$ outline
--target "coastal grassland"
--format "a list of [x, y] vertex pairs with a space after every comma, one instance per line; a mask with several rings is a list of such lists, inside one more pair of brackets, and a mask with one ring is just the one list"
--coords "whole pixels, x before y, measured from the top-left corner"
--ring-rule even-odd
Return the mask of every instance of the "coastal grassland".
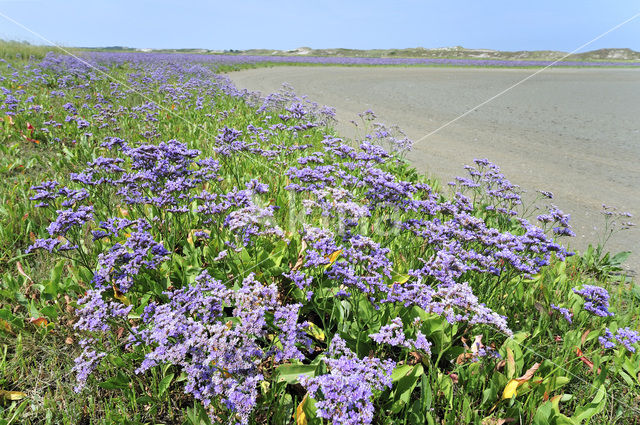
[[25, 42], [12, 41], [4, 40], [0, 40], [0, 58], [6, 60], [10, 60], [13, 62], [18, 62], [27, 61], [31, 58], [36, 59], [43, 59], [49, 51], [53, 51], [53, 47], [33, 45]]
[[637, 339], [640, 287], [617, 273], [616, 261], [603, 258], [603, 253], [571, 256], [560, 244], [571, 230], [563, 212], [552, 209], [534, 226], [535, 217], [524, 217], [518, 192], [490, 161], [478, 160], [451, 190], [419, 174], [402, 158], [411, 143], [362, 113], [367, 138], [350, 143], [339, 139], [331, 127], [331, 111], [284, 91], [263, 99], [238, 90], [203, 64], [144, 55], [128, 61], [93, 57], [92, 63], [110, 77], [68, 57], [48, 55], [41, 61], [0, 63], [3, 108], [0, 126], [0, 276], [0, 423], [190, 423], [376, 423], [479, 423], [591, 424], [631, 423], [638, 417], [640, 360]]

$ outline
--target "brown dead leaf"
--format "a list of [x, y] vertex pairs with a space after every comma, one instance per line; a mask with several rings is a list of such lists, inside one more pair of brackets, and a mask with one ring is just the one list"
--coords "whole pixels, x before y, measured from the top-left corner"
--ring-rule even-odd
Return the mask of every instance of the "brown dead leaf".
[[24, 271], [22, 266], [20, 262], [18, 262], [20, 261], [16, 262], [16, 265], [18, 273], [27, 279], [28, 281], [33, 282], [33, 281]]
[[295, 264], [292, 268], [291, 270], [294, 271], [298, 270], [302, 265], [304, 261], [304, 251], [305, 251], [307, 247], [307, 243], [303, 240], [302, 239], [301, 247], [300, 251], [299, 251], [297, 260]]
[[[589, 371], [593, 371], [594, 365], [594, 363], [586, 357], [584, 356], [582, 351], [580, 348], [576, 347], [576, 354], [579, 358], [589, 369]], [[597, 371], [598, 375], [601, 371], [600, 367]]]
[[7, 321], [3, 319], [0, 318], [0, 330], [2, 330], [12, 335], [15, 335], [15, 333], [13, 332], [11, 324]]
[[538, 369], [540, 365], [540, 363], [535, 363], [532, 367], [527, 370], [524, 375], [517, 379], [521, 381], [526, 381], [530, 380]]
[[414, 351], [415, 352], [410, 352], [409, 355], [411, 356], [411, 360], [410, 358], [407, 363], [411, 365], [416, 365], [414, 364], [420, 363], [422, 358], [420, 354]]
[[47, 319], [43, 317], [38, 317], [40, 318], [31, 318], [29, 319], [29, 323], [31, 323], [35, 325], [35, 326], [46, 327], [48, 324], [49, 323]]
[[65, 343], [68, 345], [72, 345], [74, 342], [73, 338], [69, 337], [68, 336], [65, 340]]
[[121, 338], [123, 333], [124, 333], [124, 327], [119, 327], [116, 332], [116, 338], [119, 339]]
[[590, 332], [590, 330], [588, 329], [582, 334], [581, 339], [581, 345], [585, 345], [584, 344]]

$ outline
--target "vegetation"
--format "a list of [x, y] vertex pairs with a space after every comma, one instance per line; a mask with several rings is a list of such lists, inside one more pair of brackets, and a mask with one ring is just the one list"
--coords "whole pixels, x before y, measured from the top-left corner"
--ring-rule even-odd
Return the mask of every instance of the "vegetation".
[[[573, 255], [562, 245], [572, 233], [567, 215], [550, 205], [548, 214], [528, 218], [518, 190], [491, 161], [479, 159], [449, 188], [418, 174], [402, 157], [412, 143], [403, 135], [377, 122], [371, 110], [361, 114], [362, 139], [344, 142], [331, 127], [332, 110], [309, 102], [286, 90], [263, 99], [237, 89], [214, 71], [216, 64], [191, 62], [181, 55], [91, 56], [91, 66], [70, 57], [30, 53], [32, 61], [11, 59], [0, 63], [0, 179], [0, 423], [262, 424], [441, 423], [627, 424], [637, 420], [640, 409], [639, 290], [617, 267], [624, 256], [607, 257], [602, 244], [586, 255]], [[628, 215], [607, 209], [608, 231], [627, 227]], [[546, 204], [553, 195], [544, 192], [536, 202]]]

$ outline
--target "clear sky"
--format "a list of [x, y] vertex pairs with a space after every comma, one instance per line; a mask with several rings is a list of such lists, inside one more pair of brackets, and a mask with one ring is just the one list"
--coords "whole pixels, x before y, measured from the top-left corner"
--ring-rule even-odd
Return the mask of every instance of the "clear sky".
[[[175, 48], [242, 49], [256, 48], [289, 49], [304, 46], [315, 48], [384, 48], [464, 46], [470, 48], [487, 48], [503, 50], [572, 50], [640, 12], [640, 0], [608, 0], [604, 1], [574, 0], [505, 1], [477, 0], [462, 1], [374, 0], [239, 0], [216, 1], [122, 0], [0, 0], [0, 13], [10, 17], [53, 42], [67, 46], [125, 46], [143, 48]], [[606, 47], [627, 47], [640, 51], [640, 16], [582, 51]], [[47, 43], [0, 16], [0, 38], [27, 41], [37, 45]]]

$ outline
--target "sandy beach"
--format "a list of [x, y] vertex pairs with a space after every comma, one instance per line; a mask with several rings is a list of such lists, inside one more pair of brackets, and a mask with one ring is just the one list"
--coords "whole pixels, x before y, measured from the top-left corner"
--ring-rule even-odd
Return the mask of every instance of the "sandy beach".
[[[576, 237], [564, 241], [578, 251], [595, 242], [605, 223], [600, 213], [603, 203], [639, 215], [640, 209], [640, 69], [553, 69], [544, 71], [416, 144], [409, 158], [416, 167], [446, 183], [457, 175], [465, 175], [462, 166], [475, 158], [486, 157], [498, 164], [509, 179], [528, 191], [546, 190], [555, 193], [554, 203], [571, 215]], [[535, 72], [531, 69], [494, 69], [395, 67], [275, 67], [242, 71], [228, 74], [236, 86], [265, 94], [279, 90], [283, 82], [292, 85], [297, 93], [317, 102], [337, 108], [338, 131], [347, 138], [358, 138], [363, 133], [349, 121], [358, 119], [357, 113], [370, 109], [376, 113], [380, 122], [399, 125], [411, 139], [418, 140]], [[626, 266], [633, 270], [640, 270], [640, 230], [635, 228], [615, 236], [607, 247], [611, 252], [634, 251]]]

